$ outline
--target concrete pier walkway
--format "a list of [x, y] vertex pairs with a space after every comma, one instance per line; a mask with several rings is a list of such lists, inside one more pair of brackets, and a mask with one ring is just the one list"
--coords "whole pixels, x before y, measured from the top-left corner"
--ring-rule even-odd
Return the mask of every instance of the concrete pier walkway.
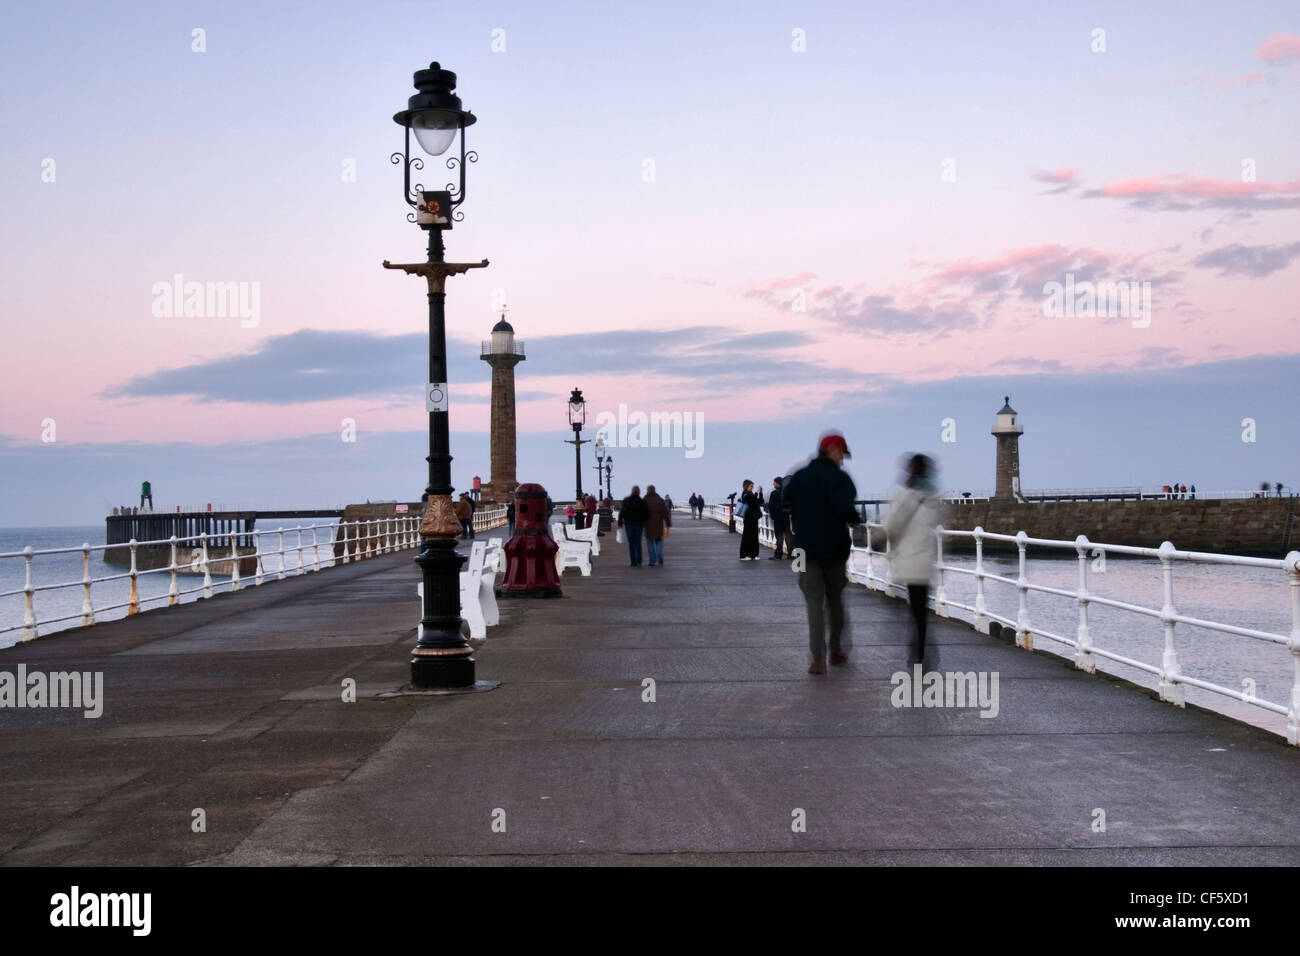
[[[563, 600], [501, 602], [502, 620], [477, 653], [479, 677], [503, 682], [496, 691], [447, 697], [379, 696], [403, 686], [418, 613], [411, 551], [56, 636], [0, 652], [0, 669], [103, 671], [105, 704], [99, 720], [68, 710], [0, 710], [0, 858], [3, 864], [770, 863], [1151, 865], [1300, 863], [1300, 754], [1265, 732], [1196, 709], [1178, 710], [1131, 686], [1084, 674], [1048, 655], [1023, 651], [954, 622], [934, 620], [941, 669], [999, 673], [998, 716], [983, 719], [978, 708], [905, 709], [891, 706], [891, 674], [905, 668], [906, 607], [852, 585], [846, 592], [854, 649], [848, 666], [810, 677], [803, 602], [787, 562], [738, 562], [739, 539], [715, 523], [677, 517], [662, 568], [628, 568], [625, 549], [609, 535], [590, 579], [567, 573]], [[356, 703], [341, 699], [346, 677], [359, 685]], [[646, 678], [654, 681], [654, 702], [644, 701]]]

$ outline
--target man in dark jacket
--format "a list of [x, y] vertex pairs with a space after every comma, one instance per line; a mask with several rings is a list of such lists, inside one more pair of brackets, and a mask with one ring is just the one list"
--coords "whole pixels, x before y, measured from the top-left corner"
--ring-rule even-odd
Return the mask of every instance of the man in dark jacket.
[[622, 501], [617, 525], [625, 530], [629, 550], [631, 566], [640, 566], [642, 562], [642, 538], [646, 517], [646, 505], [640, 494], [639, 486], [634, 485], [629, 496]]
[[657, 494], [654, 485], [649, 485], [642, 503], [645, 509], [644, 534], [651, 567], [663, 564], [663, 540], [671, 523], [671, 511], [666, 499]]
[[861, 523], [854, 505], [856, 489], [852, 480], [841, 468], [842, 459], [851, 456], [844, 438], [837, 433], [829, 433], [821, 439], [817, 457], [792, 477], [782, 495], [793, 519], [795, 548], [804, 563], [798, 579], [807, 605], [812, 662], [809, 674], [825, 674], [826, 639], [824, 605], [830, 608], [830, 662], [837, 667], [846, 663], [850, 646], [846, 638], [842, 592], [847, 583], [846, 563], [851, 549], [850, 525]]
[[792, 558], [793, 547], [790, 538], [788, 509], [783, 495], [783, 479], [776, 476], [773, 480], [773, 489], [767, 500], [767, 509], [771, 520], [775, 542], [775, 552], [768, 560], [780, 560], [787, 555]]

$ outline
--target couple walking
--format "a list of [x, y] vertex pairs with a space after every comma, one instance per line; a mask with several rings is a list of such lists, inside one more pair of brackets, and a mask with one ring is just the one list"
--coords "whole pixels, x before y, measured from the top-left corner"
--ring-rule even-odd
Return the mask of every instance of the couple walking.
[[671, 512], [663, 498], [657, 494], [654, 485], [648, 485], [645, 497], [641, 497], [639, 486], [634, 485], [629, 496], [622, 501], [617, 525], [626, 534], [631, 566], [636, 567], [642, 564], [642, 539], [643, 535], [648, 553], [650, 566], [663, 565], [663, 539], [668, 535], [671, 524]]
[[[795, 549], [802, 549], [803, 566], [798, 579], [807, 606], [812, 675], [826, 674], [826, 617], [829, 610], [829, 657], [831, 665], [846, 665], [851, 647], [843, 604], [851, 542], [849, 527], [861, 521], [855, 506], [856, 488], [851, 478], [842, 469], [843, 460], [852, 456], [842, 435], [831, 432], [821, 438], [817, 457], [792, 477], [783, 492], [785, 506], [793, 518]], [[892, 501], [886, 523], [894, 581], [907, 585], [915, 631], [908, 662], [921, 660], [925, 655], [925, 633], [929, 584], [935, 558], [933, 531], [940, 521], [940, 505], [932, 484], [933, 462], [926, 455], [911, 456], [905, 486]]]

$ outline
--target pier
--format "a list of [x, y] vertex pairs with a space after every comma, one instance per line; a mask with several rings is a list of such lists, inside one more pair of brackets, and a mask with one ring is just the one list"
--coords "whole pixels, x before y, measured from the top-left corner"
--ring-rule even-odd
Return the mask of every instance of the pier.
[[848, 666], [818, 678], [807, 674], [807, 630], [797, 578], [784, 562], [740, 563], [725, 525], [679, 517], [666, 544], [664, 568], [627, 567], [626, 550], [605, 537], [593, 576], [564, 575], [562, 600], [500, 603], [501, 621], [477, 649], [479, 677], [502, 682], [492, 692], [443, 695], [406, 692], [420, 576], [406, 550], [0, 650], [0, 669], [103, 672], [103, 714], [95, 720], [65, 709], [0, 709], [0, 753], [8, 769], [0, 795], [0, 861], [8, 865], [241, 864], [775, 863], [1150, 865], [1296, 865], [1300, 858], [1294, 823], [1300, 754], [1274, 734], [1195, 707], [1175, 708], [1148, 692], [944, 618], [931, 620], [942, 669], [999, 674], [997, 717], [973, 707], [895, 707], [891, 676], [905, 668], [908, 609], [896, 600], [857, 586], [845, 591], [853, 648]]

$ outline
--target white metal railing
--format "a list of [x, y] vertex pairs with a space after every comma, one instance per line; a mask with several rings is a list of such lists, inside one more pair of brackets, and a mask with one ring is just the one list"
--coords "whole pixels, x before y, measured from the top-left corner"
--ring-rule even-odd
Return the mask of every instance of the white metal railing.
[[[1075, 666], [1092, 674], [1096, 669], [1095, 658], [1103, 658], [1159, 677], [1159, 698], [1183, 707], [1185, 686], [1194, 687], [1287, 717], [1286, 736], [1289, 743], [1300, 746], [1300, 552], [1293, 551], [1280, 560], [1178, 550], [1167, 540], [1157, 549], [1093, 542], [1081, 535], [1073, 541], [1033, 538], [1022, 531], [1014, 535], [989, 533], [978, 527], [971, 531], [936, 530], [936, 563], [932, 607], [939, 616], [955, 616], [954, 611], [968, 612], [975, 628], [987, 634], [993, 621], [1015, 630], [1017, 646], [1033, 651], [1035, 634], [1073, 648]], [[1174, 604], [1174, 571], [1176, 562], [1276, 570], [1289, 585], [1291, 629], [1288, 635], [1181, 615]], [[1288, 705], [1265, 700], [1253, 693], [1224, 686], [1182, 672], [1175, 643], [1178, 623], [1290, 649], [1294, 672]], [[1089, 566], [1099, 553], [1158, 560], [1162, 571], [1163, 601], [1157, 608], [1104, 597], [1089, 590]], [[1099, 646], [1089, 619], [1089, 605], [1097, 605], [1159, 620], [1163, 628], [1163, 648], [1159, 666]], [[852, 547], [848, 565], [850, 579], [895, 597], [906, 597], [906, 590], [891, 580], [888, 540], [883, 552], [872, 545], [884, 537], [884, 525], [873, 523], [866, 526], [866, 547]], [[1029, 547], [1074, 551], [1078, 561], [1077, 588], [1057, 588], [1029, 581], [1026, 554]], [[1054, 633], [1032, 622], [1028, 599], [1030, 593], [1049, 594], [1075, 601], [1078, 615], [1074, 636]], [[984, 542], [1016, 545], [1019, 571], [1014, 579], [984, 569]], [[1018, 605], [1014, 618], [993, 612], [986, 601], [986, 581], [1017, 589]], [[975, 580], [974, 603], [968, 605], [951, 599], [945, 589], [945, 575], [968, 575]], [[974, 567], [947, 563], [944, 543], [958, 539], [974, 542]]]
[[[125, 608], [129, 617], [142, 611], [138, 580], [146, 575], [167, 574], [170, 578], [167, 594], [143, 599], [147, 602], [164, 600], [172, 607], [189, 594], [208, 599], [216, 593], [212, 579], [214, 565], [219, 576], [230, 575], [229, 591], [239, 591], [243, 585], [239, 563], [251, 559], [255, 561], [254, 586], [261, 585], [268, 575], [264, 568], [264, 557], [278, 555], [278, 567], [271, 572], [278, 580], [405, 549], [419, 547], [419, 516], [397, 517], [333, 522], [260, 531], [235, 531], [141, 542], [134, 540], [121, 544], [45, 549], [24, 548], [21, 552], [0, 553], [0, 559], [21, 559], [24, 563], [24, 587], [0, 593], [0, 599], [24, 595], [24, 612], [21, 624], [0, 624], [0, 635], [21, 629], [21, 641], [37, 639], [42, 627], [80, 618], [80, 625], [94, 625], [97, 614]], [[36, 584], [33, 579], [33, 561], [41, 556], [79, 553], [82, 557], [82, 579], [48, 584]], [[36, 594], [80, 587], [83, 597], [79, 612], [42, 618], [37, 615]], [[91, 554], [111, 549], [128, 549], [129, 568], [121, 573], [91, 577]], [[95, 606], [92, 586], [116, 581], [130, 581], [127, 600]], [[141, 570], [137, 564], [140, 547], [168, 547], [169, 562], [162, 567]], [[184, 573], [202, 574], [202, 582], [194, 587], [180, 588], [177, 575]], [[181, 560], [179, 551], [197, 541], [189, 561]], [[274, 537], [278, 548], [266, 551], [262, 541]], [[211, 548], [213, 539], [229, 540], [229, 547]], [[240, 551], [240, 541], [253, 540], [255, 549]], [[327, 548], [328, 555], [322, 559], [322, 548]]]
[[490, 507], [477, 509], [473, 514], [472, 526], [476, 532], [492, 529], [506, 524], [507, 505], [503, 504]]

